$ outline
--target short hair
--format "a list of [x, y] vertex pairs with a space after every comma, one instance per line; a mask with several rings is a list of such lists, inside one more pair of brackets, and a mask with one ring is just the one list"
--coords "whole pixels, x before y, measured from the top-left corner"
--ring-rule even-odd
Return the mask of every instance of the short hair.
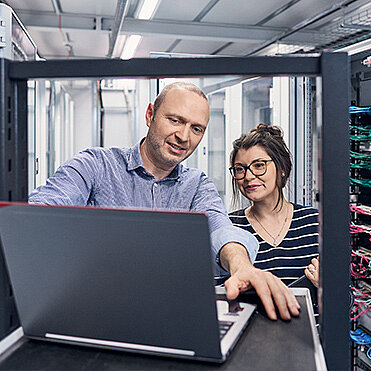
[[168, 92], [173, 89], [182, 89], [190, 91], [195, 93], [201, 97], [208, 101], [208, 99], [204, 93], [200, 88], [193, 84], [188, 82], [175, 82], [165, 86], [160, 93], [156, 98], [153, 105], [153, 117], [155, 117], [157, 111], [163, 102]]
[[[283, 200], [283, 189], [285, 186], [291, 172], [292, 166], [291, 154], [283, 138], [283, 133], [282, 129], [276, 126], [269, 126], [265, 124], [259, 124], [256, 128], [251, 130], [248, 134], [244, 134], [233, 142], [233, 149], [230, 156], [230, 162], [231, 166], [234, 166], [235, 159], [238, 152], [241, 149], [247, 150], [254, 146], [259, 146], [263, 148], [274, 162], [277, 172], [276, 181], [276, 185], [279, 191], [279, 198], [275, 206], [275, 210]], [[238, 197], [238, 189], [236, 180], [232, 177], [233, 203], [236, 204]]]

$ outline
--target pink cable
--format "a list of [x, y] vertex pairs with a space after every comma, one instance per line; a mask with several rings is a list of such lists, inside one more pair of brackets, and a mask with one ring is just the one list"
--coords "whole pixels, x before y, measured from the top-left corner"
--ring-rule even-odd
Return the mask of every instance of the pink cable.
[[354, 277], [362, 278], [366, 278], [369, 276], [367, 275], [363, 275], [360, 273], [355, 272], [353, 268], [353, 266], [355, 266], [354, 262], [353, 264], [352, 262], [350, 267], [351, 275]]
[[354, 205], [350, 205], [350, 209], [353, 213], [354, 212], [366, 215], [370, 215], [371, 214], [367, 211], [361, 208]]
[[368, 312], [370, 308], [369, 307], [367, 308], [355, 316], [354, 317], [350, 317], [350, 320], [355, 320], [357, 319], [364, 314]]

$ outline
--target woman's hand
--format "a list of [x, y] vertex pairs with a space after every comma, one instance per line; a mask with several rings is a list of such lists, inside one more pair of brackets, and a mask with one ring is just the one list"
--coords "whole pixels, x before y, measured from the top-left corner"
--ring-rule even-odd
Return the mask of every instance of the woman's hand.
[[319, 286], [319, 262], [318, 258], [314, 258], [311, 260], [311, 264], [309, 264], [306, 268], [304, 272], [307, 278], [312, 282], [314, 286], [318, 288]]

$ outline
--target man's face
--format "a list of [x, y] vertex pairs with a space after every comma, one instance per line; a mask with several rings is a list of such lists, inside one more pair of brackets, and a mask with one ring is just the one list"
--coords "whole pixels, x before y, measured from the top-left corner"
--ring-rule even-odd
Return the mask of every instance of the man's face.
[[207, 101], [196, 93], [188, 90], [178, 88], [174, 88], [167, 92], [164, 100], [153, 118], [153, 104], [149, 104], [146, 113], [146, 123], [149, 128], [146, 140], [153, 161], [156, 162], [156, 166], [160, 167], [165, 170], [174, 168], [179, 163], [191, 155], [201, 140], [205, 132], [209, 118], [209, 106]]

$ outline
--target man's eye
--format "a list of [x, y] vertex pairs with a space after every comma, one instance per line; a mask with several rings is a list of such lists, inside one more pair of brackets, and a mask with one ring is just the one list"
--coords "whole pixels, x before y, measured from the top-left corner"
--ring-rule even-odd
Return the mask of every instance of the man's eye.
[[193, 131], [198, 134], [199, 134], [203, 133], [203, 129], [199, 127], [195, 126], [194, 128], [193, 126]]
[[169, 120], [170, 120], [174, 123], [179, 123], [179, 120], [175, 118], [170, 117]]

